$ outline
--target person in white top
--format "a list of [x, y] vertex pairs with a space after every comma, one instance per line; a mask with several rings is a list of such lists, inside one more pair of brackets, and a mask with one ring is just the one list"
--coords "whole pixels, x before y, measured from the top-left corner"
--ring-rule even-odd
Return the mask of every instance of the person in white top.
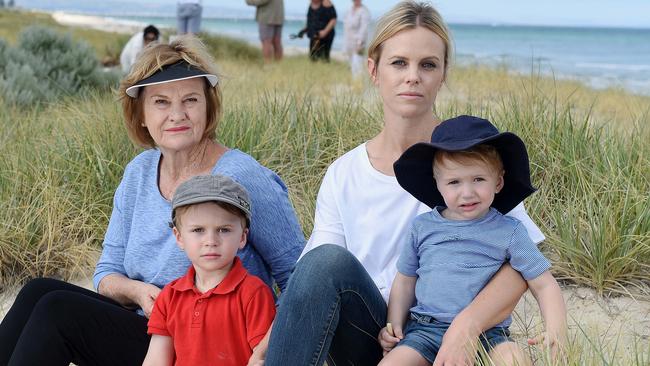
[[158, 41], [160, 33], [158, 29], [153, 25], [148, 25], [144, 30], [133, 35], [125, 45], [120, 56], [120, 63], [122, 70], [125, 74], [129, 72], [137, 57], [144, 48], [151, 43]]
[[344, 24], [345, 51], [349, 61], [352, 77], [357, 78], [361, 76], [363, 69], [363, 55], [365, 51], [366, 43], [368, 36], [368, 29], [371, 17], [369, 10], [363, 5], [361, 0], [353, 0], [352, 5], [345, 17]]
[[180, 35], [189, 33], [194, 34], [198, 33], [200, 31], [200, 27], [202, 14], [202, 0], [177, 0], [177, 34]]
[[[379, 344], [379, 332], [386, 332], [387, 299], [396, 271], [396, 262], [407, 236], [410, 223], [417, 215], [430, 209], [401, 188], [395, 177], [393, 164], [405, 150], [416, 143], [429, 141], [433, 130], [441, 121], [434, 109], [436, 97], [446, 78], [451, 56], [451, 42], [448, 29], [437, 11], [429, 4], [403, 0], [379, 20], [374, 38], [369, 44], [368, 69], [372, 81], [377, 88], [383, 104], [384, 126], [380, 133], [338, 159], [328, 168], [318, 194], [314, 227], [309, 240], [280, 299], [280, 304], [271, 332], [253, 352], [265, 359], [264, 365], [321, 365], [326, 361], [332, 365], [376, 365], [382, 358], [384, 348], [389, 349], [395, 344]], [[475, 355], [470, 350], [483, 330], [489, 329], [506, 318], [526, 289], [525, 280], [506, 263], [471, 303], [454, 320], [446, 334], [434, 365], [472, 365]], [[510, 214], [523, 222], [531, 239], [537, 244], [545, 237], [527, 215], [523, 206], [519, 205]]]

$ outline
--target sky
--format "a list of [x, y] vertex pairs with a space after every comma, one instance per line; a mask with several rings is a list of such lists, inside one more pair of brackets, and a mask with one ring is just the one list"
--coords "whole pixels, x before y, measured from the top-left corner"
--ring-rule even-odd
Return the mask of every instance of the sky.
[[[437, 8], [448, 23], [472, 23], [502, 25], [535, 25], [597, 27], [650, 28], [650, 0], [462, 0], [431, 0], [432, 4]], [[119, 14], [152, 13], [172, 16], [175, 10], [176, 0], [105, 0], [99, 1], [77, 0], [15, 0], [16, 4], [23, 7], [50, 10], [62, 10]], [[255, 7], [247, 6], [244, 0], [203, 0], [205, 17], [253, 17]], [[284, 0], [287, 17], [295, 19], [303, 19], [311, 0]], [[400, 1], [396, 0], [362, 0], [370, 10], [375, 19]], [[351, 6], [352, 0], [332, 0], [341, 18]]]

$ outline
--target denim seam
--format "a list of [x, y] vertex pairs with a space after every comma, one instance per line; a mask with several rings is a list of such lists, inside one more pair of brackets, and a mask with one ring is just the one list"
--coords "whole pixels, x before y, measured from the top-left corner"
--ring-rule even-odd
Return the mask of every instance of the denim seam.
[[329, 314], [329, 321], [324, 333], [323, 334], [320, 339], [321, 339], [319, 346], [319, 348], [312, 359], [311, 365], [316, 365], [316, 363], [322, 354], [323, 353], [325, 337], [326, 339], [327, 334], [331, 328], [334, 312], [335, 314], [336, 309], [340, 307], [340, 293], [338, 298], [331, 310]]
[[349, 290], [343, 290], [339, 295], [340, 297], [343, 293], [347, 292], [351, 292], [357, 295], [361, 300], [365, 306], [371, 316], [371, 317], [377, 326], [381, 328], [382, 324], [375, 319], [374, 316], [370, 310], [370, 309], [367, 303], [363, 297], [357, 291], [351, 290], [347, 289]]

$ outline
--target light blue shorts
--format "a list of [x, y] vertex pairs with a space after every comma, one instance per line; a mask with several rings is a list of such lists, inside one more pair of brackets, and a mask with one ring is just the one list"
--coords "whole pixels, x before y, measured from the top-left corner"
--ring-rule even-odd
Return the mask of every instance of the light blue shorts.
[[[404, 339], [399, 342], [397, 346], [408, 346], [414, 349], [429, 362], [433, 363], [442, 343], [442, 339], [450, 324], [437, 321], [431, 317], [415, 313], [411, 313], [405, 332]], [[484, 349], [488, 352], [497, 345], [504, 342], [513, 341], [510, 337], [510, 333], [508, 327], [494, 327], [484, 332], [480, 338], [481, 343]]]

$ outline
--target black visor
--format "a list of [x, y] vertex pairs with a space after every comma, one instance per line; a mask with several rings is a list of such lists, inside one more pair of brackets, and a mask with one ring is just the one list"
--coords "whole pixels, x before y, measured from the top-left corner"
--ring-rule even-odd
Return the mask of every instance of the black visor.
[[218, 78], [215, 74], [210, 74], [196, 67], [191, 65], [185, 61], [181, 61], [171, 65], [166, 65], [152, 75], [138, 82], [132, 86], [126, 89], [126, 94], [133, 98], [137, 98], [139, 91], [139, 89], [146, 86], [160, 84], [170, 82], [183, 80], [200, 77], [204, 77], [208, 80], [212, 87], [216, 86], [218, 82]]

